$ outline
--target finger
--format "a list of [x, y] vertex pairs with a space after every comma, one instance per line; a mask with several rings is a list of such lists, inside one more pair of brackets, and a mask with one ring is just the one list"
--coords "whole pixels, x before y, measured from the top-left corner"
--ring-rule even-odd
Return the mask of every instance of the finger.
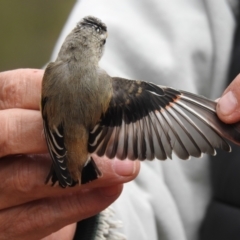
[[15, 240], [22, 239], [28, 240], [29, 239], [40, 239], [54, 232], [71, 223], [93, 216], [107, 207], [119, 196], [122, 190], [122, 184], [105, 188], [93, 189], [86, 191], [81, 191], [67, 196], [40, 200], [13, 208], [0, 211], [0, 232], [5, 234], [5, 239], [11, 239]]
[[19, 205], [24, 203], [43, 198], [64, 195], [70, 193], [78, 192], [80, 190], [104, 187], [124, 183], [130, 181], [136, 177], [139, 171], [140, 165], [138, 161], [129, 161], [109, 160], [105, 158], [99, 158], [95, 159], [96, 163], [103, 175], [102, 177], [97, 180], [91, 182], [91, 183], [64, 189], [58, 186], [54, 187], [45, 184], [45, 181], [50, 169], [51, 162], [49, 155], [34, 155], [30, 156], [7, 157], [0, 160], [0, 165], [0, 210], [6, 208]]
[[0, 148], [0, 157], [5, 156], [9, 154], [18, 154], [41, 153], [47, 153], [47, 148], [43, 132], [43, 128], [41, 115], [39, 111], [34, 110], [16, 109], [8, 109], [0, 111], [0, 123], [1, 127]]
[[74, 238], [76, 231], [77, 223], [73, 223], [73, 224], [68, 225], [62, 228], [56, 232], [52, 233], [52, 234], [45, 237], [40, 240], [54, 240], [59, 239], [70, 240], [74, 239]]
[[20, 69], [16, 70], [13, 70], [0, 73], [0, 110], [4, 109], [13, 108], [18, 108], [33, 109], [38, 110], [39, 108], [41, 92], [41, 84], [44, 71], [36, 69]]
[[240, 121], [240, 75], [238, 75], [228, 87], [224, 92], [222, 96], [218, 101], [217, 108], [217, 113], [220, 119], [225, 122], [228, 123], [233, 123], [239, 121]]

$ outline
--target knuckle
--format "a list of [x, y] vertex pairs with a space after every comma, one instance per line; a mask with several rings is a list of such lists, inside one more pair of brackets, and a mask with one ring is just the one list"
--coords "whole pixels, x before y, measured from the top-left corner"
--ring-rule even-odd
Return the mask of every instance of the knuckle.
[[10, 108], [16, 107], [20, 107], [23, 101], [23, 94], [27, 86], [27, 78], [23, 75], [21, 70], [16, 71], [18, 72], [14, 72], [14, 74], [9, 78], [5, 78], [2, 83], [1, 95], [2, 101], [1, 101], [4, 106], [1, 107], [5, 108], [12, 107]]
[[29, 193], [33, 191], [36, 191], [36, 187], [38, 187], [33, 183], [36, 181], [31, 181], [35, 172], [36, 172], [36, 165], [31, 160], [27, 159], [23, 159], [16, 161], [13, 165], [13, 171], [12, 182], [11, 184], [13, 188], [14, 189], [18, 192], [25, 193]]
[[16, 154], [18, 150], [18, 144], [21, 144], [23, 139], [22, 138], [22, 131], [23, 125], [22, 120], [22, 116], [20, 111], [14, 111], [14, 115], [11, 110], [7, 110], [2, 114], [1, 115], [1, 125], [2, 129], [0, 139], [0, 157], [5, 156], [9, 154]]
[[1, 116], [1, 127], [0, 144], [0, 157], [2, 157], [6, 155], [7, 150], [6, 150], [8, 142], [8, 136], [7, 132], [8, 126], [7, 128], [7, 123], [5, 115]]
[[8, 117], [7, 124], [7, 136], [8, 134], [7, 140], [11, 142], [9, 143], [21, 143], [22, 139], [22, 134], [21, 134], [23, 130], [24, 125], [23, 122], [23, 118], [21, 110], [17, 110], [13, 112], [9, 112]]

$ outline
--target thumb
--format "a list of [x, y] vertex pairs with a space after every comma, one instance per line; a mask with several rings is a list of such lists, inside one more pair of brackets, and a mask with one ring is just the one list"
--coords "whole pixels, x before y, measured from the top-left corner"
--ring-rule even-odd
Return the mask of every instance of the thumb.
[[239, 121], [240, 121], [240, 73], [227, 88], [224, 92], [222, 96], [218, 101], [217, 105], [217, 109], [216, 109], [218, 117], [224, 122], [227, 123], [233, 123]]

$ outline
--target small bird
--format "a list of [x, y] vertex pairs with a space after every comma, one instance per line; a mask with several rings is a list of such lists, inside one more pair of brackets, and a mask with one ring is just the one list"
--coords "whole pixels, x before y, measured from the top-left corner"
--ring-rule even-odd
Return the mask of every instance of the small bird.
[[149, 82], [125, 79], [117, 77], [110, 77], [98, 64], [102, 56], [107, 37], [107, 27], [102, 21], [92, 16], [87, 16], [81, 20], [66, 38], [55, 61], [48, 64], [44, 74], [42, 85], [41, 110], [46, 141], [52, 160], [52, 169], [46, 181], [54, 185], [59, 185], [64, 188], [86, 183], [98, 178], [102, 174], [90, 155], [94, 153], [101, 157], [105, 156], [111, 159], [115, 157], [121, 160], [127, 159], [134, 160], [156, 159], [164, 160], [171, 157], [173, 151], [180, 159], [187, 159], [191, 156], [200, 157], [204, 153], [215, 155], [217, 147], [229, 152], [231, 148], [225, 138], [240, 145], [240, 124], [225, 124], [216, 116], [216, 103], [202, 96], [164, 86], [160, 86]]

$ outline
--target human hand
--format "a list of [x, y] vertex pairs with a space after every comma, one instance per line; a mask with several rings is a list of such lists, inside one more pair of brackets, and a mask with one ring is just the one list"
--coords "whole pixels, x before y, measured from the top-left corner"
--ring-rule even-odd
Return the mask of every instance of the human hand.
[[228, 123], [232, 123], [240, 121], [240, 73], [232, 82], [227, 88], [224, 92], [222, 96], [218, 101], [217, 108], [217, 112], [218, 116], [223, 122]]
[[44, 184], [45, 180], [50, 168], [51, 163], [50, 158], [47, 153], [47, 149], [43, 133], [41, 116], [39, 108], [41, 85], [43, 70], [21, 69], [0, 73], [0, 124], [1, 128], [0, 141], [0, 222], [0, 239], [10, 239], [14, 240], [21, 239], [48, 239], [72, 239], [75, 231], [75, 225], [68, 225], [76, 222], [96, 214], [104, 209], [114, 201], [120, 195], [122, 188], [122, 184], [135, 178], [139, 170], [139, 163], [128, 161], [114, 161], [106, 159], [94, 157], [96, 163], [103, 174], [103, 177], [88, 184], [71, 188], [63, 189], [59, 187], [52, 187]]

